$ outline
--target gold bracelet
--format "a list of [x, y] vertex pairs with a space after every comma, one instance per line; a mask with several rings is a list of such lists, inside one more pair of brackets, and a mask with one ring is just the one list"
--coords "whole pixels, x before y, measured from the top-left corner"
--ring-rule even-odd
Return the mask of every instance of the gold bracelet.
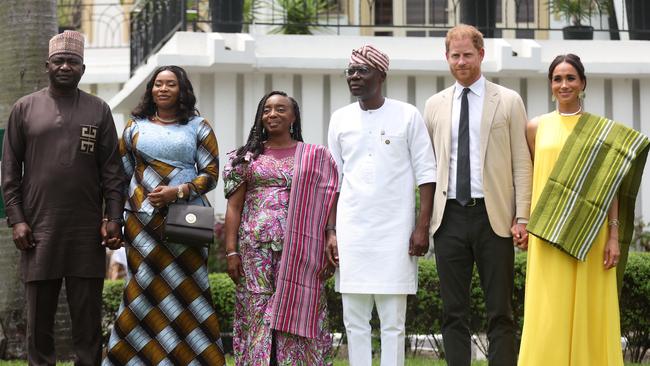
[[609, 219], [608, 226], [612, 227], [610, 226], [613, 226], [618, 227], [620, 223], [621, 222], [617, 219], [611, 219], [610, 221]]

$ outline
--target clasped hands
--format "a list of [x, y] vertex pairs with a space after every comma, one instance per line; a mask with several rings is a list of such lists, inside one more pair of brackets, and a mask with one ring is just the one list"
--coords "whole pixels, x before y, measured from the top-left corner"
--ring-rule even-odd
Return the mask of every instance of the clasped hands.
[[106, 220], [102, 220], [102, 224], [100, 228], [100, 233], [102, 240], [101, 245], [110, 249], [115, 250], [121, 248], [124, 244], [122, 238], [121, 227], [120, 223], [115, 221], [111, 221], [104, 219]]
[[520, 223], [516, 223], [516, 218], [511, 228], [511, 231], [513, 243], [514, 246], [522, 250], [527, 250], [528, 246], [528, 233], [526, 230], [526, 224]]
[[154, 207], [159, 208], [163, 207], [171, 203], [176, 201], [178, 192], [178, 187], [164, 186], [160, 185], [162, 186], [158, 186], [149, 193], [147, 195], [148, 200]]

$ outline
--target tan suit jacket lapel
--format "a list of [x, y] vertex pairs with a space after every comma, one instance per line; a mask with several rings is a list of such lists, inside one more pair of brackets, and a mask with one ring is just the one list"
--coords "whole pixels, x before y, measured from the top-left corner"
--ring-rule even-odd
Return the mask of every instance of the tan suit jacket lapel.
[[484, 165], [487, 149], [491, 127], [494, 120], [494, 116], [499, 102], [498, 93], [497, 89], [493, 85], [492, 83], [486, 80], [485, 85], [485, 93], [483, 109], [480, 130], [480, 139], [481, 159], [482, 165]]
[[441, 141], [443, 144], [441, 153], [443, 154], [441, 157], [441, 161], [445, 161], [448, 169], [450, 161], [451, 137], [452, 115], [453, 100], [454, 92], [453, 86], [449, 91], [443, 95], [443, 103], [442, 110], [445, 115], [447, 119], [441, 126]]

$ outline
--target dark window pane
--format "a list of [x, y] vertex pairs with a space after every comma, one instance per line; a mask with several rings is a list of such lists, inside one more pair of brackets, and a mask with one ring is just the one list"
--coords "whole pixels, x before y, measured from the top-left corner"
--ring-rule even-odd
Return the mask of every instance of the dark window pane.
[[375, 25], [393, 25], [393, 17], [392, 0], [378, 0], [374, 2], [375, 10]]
[[447, 31], [445, 30], [436, 30], [434, 31], [429, 31], [429, 36], [432, 37], [446, 37]]
[[517, 0], [515, 5], [516, 7], [516, 22], [534, 22], [534, 15], [535, 17], [534, 8], [534, 0]]
[[535, 31], [532, 29], [517, 29], [515, 33], [515, 37], [519, 39], [534, 39]]
[[499, 23], [503, 21], [503, 11], [502, 0], [496, 0], [496, 22]]
[[425, 15], [426, 15], [425, 0], [407, 0], [406, 5], [406, 24], [413, 25], [421, 25], [426, 24]]
[[407, 31], [406, 34], [407, 37], [425, 37], [426, 35], [426, 31]]
[[436, 24], [447, 24], [448, 20], [447, 13], [447, 7], [448, 5], [447, 0], [431, 0], [430, 9], [431, 14], [430, 15], [431, 23]]
[[385, 36], [389, 37], [393, 36], [393, 32], [391, 31], [375, 31], [374, 34], [376, 36]]

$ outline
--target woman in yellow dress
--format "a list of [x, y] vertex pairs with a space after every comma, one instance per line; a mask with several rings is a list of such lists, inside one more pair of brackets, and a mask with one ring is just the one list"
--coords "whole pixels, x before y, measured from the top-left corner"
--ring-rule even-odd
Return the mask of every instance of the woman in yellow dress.
[[[615, 193], [596, 226], [590, 248], [582, 261], [535, 235], [529, 235], [525, 301], [524, 324], [518, 364], [522, 366], [549, 365], [558, 366], [569, 365], [582, 366], [623, 365], [620, 332], [619, 309], [617, 292], [616, 269], [620, 254], [618, 236], [618, 202]], [[565, 158], [565, 143], [576, 127], [584, 112], [582, 101], [587, 80], [579, 56], [568, 54], [556, 57], [550, 66], [548, 76], [554, 98], [557, 102], [557, 110], [530, 120], [527, 129], [527, 138], [534, 165], [531, 211], [546, 195], [545, 189], [556, 163], [560, 164]], [[574, 227], [567, 230], [579, 230]]]

